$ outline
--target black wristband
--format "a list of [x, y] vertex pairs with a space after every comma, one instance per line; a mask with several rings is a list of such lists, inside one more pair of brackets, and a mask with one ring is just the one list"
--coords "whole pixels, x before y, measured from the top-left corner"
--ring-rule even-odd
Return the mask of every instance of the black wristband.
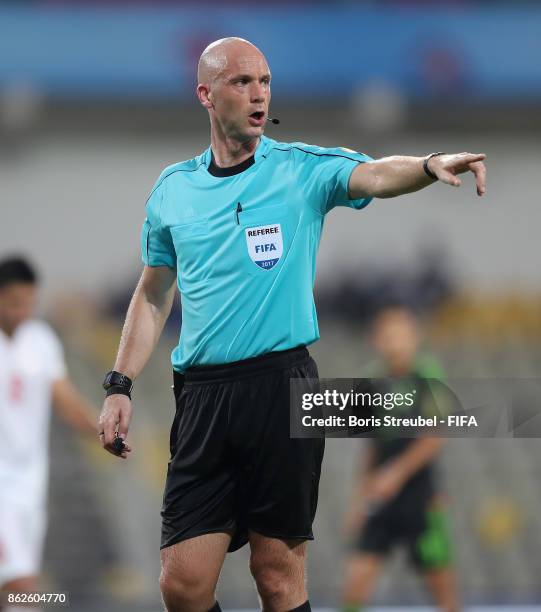
[[102, 386], [105, 391], [106, 389], [106, 397], [115, 394], [122, 394], [128, 396], [131, 400], [131, 393], [133, 386], [133, 381], [126, 375], [113, 370], [108, 372]]
[[423, 164], [423, 168], [425, 173], [433, 180], [438, 180], [438, 178], [429, 168], [428, 163], [431, 158], [444, 154], [443, 152], [433, 152], [425, 157]]
[[108, 397], [112, 395], [119, 394], [125, 395], [131, 399], [131, 389], [125, 386], [119, 385], [111, 385], [106, 391], [106, 397]]

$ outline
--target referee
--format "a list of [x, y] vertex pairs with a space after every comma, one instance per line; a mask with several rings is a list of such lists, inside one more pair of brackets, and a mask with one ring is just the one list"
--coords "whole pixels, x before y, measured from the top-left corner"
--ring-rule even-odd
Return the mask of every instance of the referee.
[[208, 45], [199, 60], [197, 96], [210, 115], [211, 146], [195, 158], [169, 166], [159, 177], [148, 199], [142, 234], [142, 256], [145, 266], [129, 307], [114, 368], [105, 378], [107, 395], [100, 418], [100, 437], [104, 449], [125, 459], [132, 449], [124, 443], [132, 416], [131, 386], [151, 355], [171, 309], [176, 283], [182, 297], [182, 327], [179, 344], [172, 353], [176, 407], [170, 438], [170, 458], [163, 501], [160, 584], [166, 608], [171, 612], [219, 611], [214, 592], [226, 553], [250, 543], [250, 565], [265, 612], [310, 611], [305, 582], [306, 541], [311, 540], [324, 444], [322, 439], [291, 439], [289, 435], [289, 378], [317, 378], [317, 367], [305, 348], [319, 337], [313, 294], [316, 254], [326, 213], [338, 205], [362, 210], [375, 197], [392, 197], [418, 190], [438, 181], [460, 186], [458, 174], [470, 171], [475, 174], [479, 196], [485, 194], [484, 154], [432, 154], [424, 158], [397, 156], [374, 161], [368, 156], [340, 148], [331, 149], [298, 143], [279, 143], [263, 135], [268, 116], [271, 74], [264, 56], [252, 43], [238, 38], [225, 38]]

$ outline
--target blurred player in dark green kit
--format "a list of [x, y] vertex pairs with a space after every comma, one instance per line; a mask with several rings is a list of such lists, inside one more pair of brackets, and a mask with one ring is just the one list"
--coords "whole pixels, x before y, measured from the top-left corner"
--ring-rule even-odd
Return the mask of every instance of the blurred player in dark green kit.
[[[443, 439], [434, 437], [398, 438], [382, 430], [366, 441], [366, 448], [356, 475], [352, 497], [345, 521], [345, 531], [353, 546], [346, 564], [343, 598], [343, 611], [354, 612], [361, 610], [371, 599], [388, 554], [398, 545], [404, 546], [413, 565], [422, 575], [428, 590], [441, 610], [456, 612], [460, 609], [451, 557], [450, 539], [445, 512], [444, 494], [437, 473], [435, 464], [442, 447]], [[429, 388], [422, 381], [429, 379], [442, 379], [443, 373], [436, 361], [420, 351], [421, 335], [416, 317], [411, 310], [401, 304], [384, 308], [377, 316], [373, 326], [373, 344], [379, 356], [379, 363], [368, 375], [372, 377], [390, 377], [420, 383], [419, 389]], [[392, 416], [433, 416], [426, 411], [434, 403], [424, 394], [411, 406], [394, 406]]]

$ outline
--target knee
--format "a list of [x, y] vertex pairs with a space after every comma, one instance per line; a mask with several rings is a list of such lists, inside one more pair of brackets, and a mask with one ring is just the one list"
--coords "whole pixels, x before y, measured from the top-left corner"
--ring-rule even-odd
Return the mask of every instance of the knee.
[[188, 571], [178, 572], [173, 572], [164, 567], [161, 571], [159, 582], [164, 602], [168, 611], [173, 612], [189, 610], [194, 609], [199, 610], [202, 604], [210, 609], [214, 602], [214, 588], [206, 582], [204, 576], [198, 576], [196, 573]]
[[256, 559], [251, 561], [250, 566], [251, 572], [256, 582], [258, 592], [264, 603], [279, 602], [287, 599], [296, 593], [296, 591], [303, 588], [303, 581], [302, 576], [297, 576], [296, 572], [286, 564], [268, 563], [263, 559], [261, 560]]

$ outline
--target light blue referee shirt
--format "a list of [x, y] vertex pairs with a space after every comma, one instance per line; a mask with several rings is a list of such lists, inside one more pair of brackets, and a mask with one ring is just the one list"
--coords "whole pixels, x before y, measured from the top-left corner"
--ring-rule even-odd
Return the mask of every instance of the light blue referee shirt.
[[167, 167], [157, 180], [146, 206], [147, 217], [142, 229], [142, 259], [147, 266], [167, 266], [176, 270], [182, 305], [182, 323], [179, 343], [171, 355], [174, 370], [181, 372], [194, 365], [222, 364], [312, 343], [320, 338], [313, 296], [317, 253], [325, 216], [334, 206], [346, 206], [361, 210], [371, 199], [349, 200], [348, 184], [351, 173], [358, 163], [372, 160], [367, 155], [340, 148], [325, 148], [299, 143], [281, 143], [263, 136], [254, 154], [254, 164], [230, 176], [214, 176], [209, 171], [212, 155], [210, 147], [198, 157]]

